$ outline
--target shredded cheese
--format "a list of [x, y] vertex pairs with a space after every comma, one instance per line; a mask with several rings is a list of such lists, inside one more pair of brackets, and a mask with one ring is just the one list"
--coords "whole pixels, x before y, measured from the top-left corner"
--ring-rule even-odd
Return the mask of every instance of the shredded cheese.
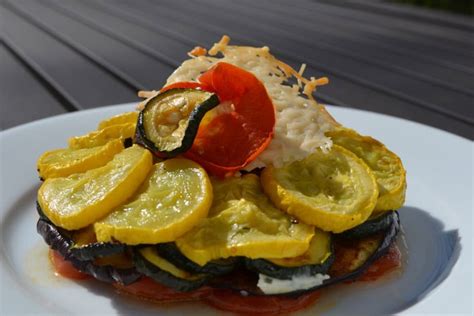
[[220, 52], [224, 53], [227, 46], [230, 41], [230, 37], [226, 35], [224, 35], [219, 42], [214, 44], [212, 48], [209, 50], [209, 54], [210, 56], [214, 56], [218, 54]]
[[145, 100], [141, 101], [136, 107], [136, 109], [140, 111], [144, 109], [145, 105], [149, 100], [157, 95], [158, 95], [159, 91], [153, 90], [149, 91], [145, 91], [141, 90], [142, 91], [138, 91], [138, 97], [143, 98], [145, 98]]
[[197, 45], [194, 49], [189, 52], [188, 51], [188, 56], [192, 57], [192, 58], [200, 56], [205, 56], [207, 54], [207, 50], [205, 48], [198, 46]]
[[294, 275], [291, 279], [285, 280], [273, 278], [259, 273], [259, 278], [257, 286], [267, 295], [289, 293], [302, 290], [307, 290], [323, 284], [325, 280], [331, 279], [329, 275], [321, 274], [311, 275], [307, 274], [301, 275]]

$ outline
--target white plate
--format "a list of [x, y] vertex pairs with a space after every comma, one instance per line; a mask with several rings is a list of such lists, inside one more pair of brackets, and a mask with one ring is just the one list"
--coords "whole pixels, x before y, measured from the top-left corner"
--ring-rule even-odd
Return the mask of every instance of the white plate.
[[[329, 107], [330, 112], [342, 123], [363, 133], [376, 137], [401, 156], [408, 172], [408, 192], [406, 205], [400, 212], [409, 250], [407, 262], [402, 275], [378, 282], [342, 285], [324, 292], [318, 304], [300, 313], [305, 315], [324, 314], [340, 314], [443, 313], [472, 314], [472, 213], [473, 145], [470, 141], [439, 130], [409, 121], [372, 113], [344, 108]], [[0, 134], [1, 164], [1, 204], [0, 259], [1, 315], [33, 314], [72, 314], [91, 315], [160, 314], [181, 315], [188, 312], [194, 314], [221, 314], [208, 307], [196, 303], [162, 307], [137, 301], [116, 294], [110, 286], [93, 281], [77, 282], [54, 277], [47, 259], [47, 248], [35, 229], [36, 216], [35, 205], [36, 190], [39, 184], [35, 166], [36, 159], [44, 150], [64, 147], [68, 137], [85, 133], [95, 127], [100, 119], [132, 109], [134, 105], [129, 104], [67, 114], [41, 120], [4, 131]]]

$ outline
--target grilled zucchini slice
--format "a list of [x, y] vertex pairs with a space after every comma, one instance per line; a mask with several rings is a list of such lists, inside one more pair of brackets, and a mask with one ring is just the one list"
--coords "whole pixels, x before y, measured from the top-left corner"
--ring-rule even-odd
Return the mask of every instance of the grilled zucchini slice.
[[312, 276], [318, 274], [326, 274], [334, 260], [334, 252], [331, 240], [331, 234], [320, 230], [316, 229], [315, 234], [310, 243], [309, 248], [304, 254], [296, 257], [277, 259], [246, 259], [246, 267], [250, 270], [278, 279], [290, 279], [295, 276], [302, 275], [307, 275]]
[[239, 257], [231, 257], [224, 259], [218, 259], [207, 262], [206, 264], [202, 266], [194, 262], [181, 253], [178, 248], [174, 242], [164, 243], [156, 245], [156, 248], [160, 256], [165, 258], [179, 268], [197, 274], [202, 273], [212, 275], [221, 275], [226, 274], [230, 272], [235, 268], [239, 261]]
[[134, 251], [134, 259], [135, 265], [138, 271], [160, 283], [176, 290], [184, 292], [193, 290], [200, 287], [206, 283], [208, 279], [208, 276], [204, 274], [192, 274], [175, 266], [157, 252], [156, 247], [151, 246], [139, 249]]
[[150, 99], [146, 104], [144, 108], [139, 115], [137, 128], [136, 141], [146, 147], [160, 157], [172, 157], [185, 152], [191, 147], [198, 130], [199, 125], [206, 112], [218, 105], [220, 102], [216, 94], [196, 89], [170, 89]]

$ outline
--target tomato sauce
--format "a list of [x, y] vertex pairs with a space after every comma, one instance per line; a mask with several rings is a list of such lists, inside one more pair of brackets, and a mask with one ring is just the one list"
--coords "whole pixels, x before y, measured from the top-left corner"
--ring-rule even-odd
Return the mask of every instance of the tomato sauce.
[[[122, 294], [127, 294], [142, 299], [159, 303], [168, 303], [190, 301], [201, 301], [213, 307], [221, 310], [228, 311], [238, 314], [255, 315], [272, 315], [285, 314], [304, 309], [312, 305], [317, 301], [324, 289], [311, 292], [294, 297], [288, 296], [257, 296], [241, 294], [229, 289], [218, 289], [205, 286], [190, 292], [178, 292], [160, 284], [147, 277], [142, 277], [140, 280], [127, 286], [116, 283], [112, 285]], [[356, 281], [374, 281], [400, 267], [401, 265], [401, 254], [397, 246], [393, 244], [385, 255], [375, 261]], [[50, 250], [50, 259], [57, 273], [64, 277], [75, 279], [82, 279], [89, 278], [89, 276], [77, 270], [56, 251]]]

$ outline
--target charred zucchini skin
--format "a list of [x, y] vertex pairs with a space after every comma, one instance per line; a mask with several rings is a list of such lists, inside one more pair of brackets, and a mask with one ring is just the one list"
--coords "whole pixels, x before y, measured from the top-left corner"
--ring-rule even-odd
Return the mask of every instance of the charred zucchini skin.
[[394, 211], [388, 211], [390, 212], [385, 212], [380, 215], [370, 219], [363, 223], [357, 226], [338, 235], [343, 238], [352, 239], [356, 239], [368, 236], [387, 229], [392, 223], [394, 215], [393, 216]]
[[45, 241], [52, 249], [57, 251], [78, 270], [90, 275], [99, 280], [110, 283], [118, 282], [125, 285], [131, 284], [139, 279], [142, 275], [134, 268], [121, 269], [108, 265], [101, 266], [94, 264], [93, 260], [81, 260], [74, 255], [70, 250], [73, 245], [72, 240], [68, 238], [66, 232], [57, 227], [46, 219], [40, 218], [37, 223], [37, 231], [42, 236]]
[[155, 154], [156, 156], [164, 158], [171, 158], [183, 153], [190, 149], [196, 136], [199, 125], [205, 114], [220, 103], [219, 97], [215, 94], [197, 106], [191, 113], [188, 119], [189, 123], [181, 143], [181, 146], [170, 151], [164, 151], [157, 147], [155, 143], [147, 137], [144, 125], [144, 121], [147, 109], [149, 107], [154, 105], [156, 101], [169, 95], [181, 91], [191, 90], [200, 91], [195, 89], [191, 89], [175, 88], [176, 89], [171, 89], [159, 94], [148, 101], [143, 110], [139, 113], [135, 136], [135, 142], [143, 146]]
[[181, 292], [186, 292], [194, 290], [202, 286], [208, 282], [209, 276], [204, 274], [200, 275], [195, 279], [184, 279], [176, 276], [167, 271], [164, 270], [150, 262], [146, 258], [142, 256], [139, 250], [139, 247], [136, 247], [133, 252], [133, 257], [135, 266], [138, 271], [151, 278], [157, 282]]
[[192, 261], [181, 253], [173, 241], [169, 243], [164, 243], [156, 245], [156, 248], [159, 254], [173, 264], [178, 267], [189, 272], [198, 274], [202, 273], [216, 276], [219, 275], [223, 275], [231, 272], [238, 264], [240, 258], [234, 257], [220, 260], [216, 260], [209, 262], [203, 266], [200, 265]]

